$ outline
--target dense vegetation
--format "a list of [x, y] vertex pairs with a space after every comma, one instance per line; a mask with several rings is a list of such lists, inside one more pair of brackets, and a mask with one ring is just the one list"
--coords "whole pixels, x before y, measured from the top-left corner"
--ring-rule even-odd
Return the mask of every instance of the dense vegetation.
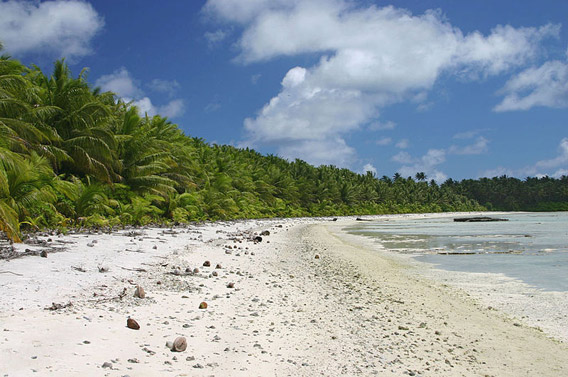
[[[137, 108], [118, 99], [114, 94], [90, 87], [84, 70], [74, 78], [64, 61], [57, 61], [50, 77], [36, 67], [25, 67], [19, 62], [5, 56], [0, 58], [0, 233], [18, 242], [22, 231], [54, 227], [141, 225], [152, 223], [182, 223], [194, 221], [245, 218], [454, 211], [483, 210], [476, 199], [498, 210], [503, 199], [490, 193], [495, 184], [483, 185], [483, 181], [447, 182], [441, 185], [426, 181], [424, 174], [417, 174], [416, 179], [399, 177], [377, 179], [370, 173], [363, 175], [331, 166], [314, 167], [301, 160], [290, 162], [274, 156], [264, 156], [252, 150], [208, 144], [201, 139], [187, 136], [173, 123], [161, 116], [140, 116]], [[557, 196], [545, 197], [550, 202], [566, 201], [566, 178]], [[548, 180], [555, 185], [560, 185], [557, 180]]]

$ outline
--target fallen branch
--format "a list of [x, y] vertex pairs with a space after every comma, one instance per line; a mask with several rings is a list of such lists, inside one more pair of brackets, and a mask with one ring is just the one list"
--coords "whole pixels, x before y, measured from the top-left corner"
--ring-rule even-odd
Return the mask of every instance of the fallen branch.
[[111, 301], [118, 299], [121, 300], [126, 296], [127, 292], [127, 288], [124, 288], [122, 292], [116, 296], [92, 300], [89, 300], [87, 301], [97, 303]]
[[19, 276], [24, 276], [23, 274], [17, 273], [10, 271], [0, 271], [0, 273], [8, 273]]
[[120, 265], [120, 268], [124, 269], [124, 270], [140, 272], [147, 272], [147, 270], [142, 268], [131, 268], [121, 267]]

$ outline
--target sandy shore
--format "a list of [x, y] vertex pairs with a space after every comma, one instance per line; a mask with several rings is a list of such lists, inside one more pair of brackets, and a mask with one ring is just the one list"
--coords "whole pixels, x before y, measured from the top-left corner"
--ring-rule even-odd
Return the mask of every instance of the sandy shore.
[[[209, 224], [171, 230], [146, 229], [105, 234], [78, 234], [40, 237], [38, 244], [21, 248], [50, 250], [46, 257], [30, 256], [0, 262], [0, 376], [261, 376], [365, 375], [406, 376], [568, 376], [568, 347], [500, 311], [490, 309], [463, 291], [421, 276], [415, 268], [373, 250], [362, 240], [341, 232], [354, 218], [341, 218], [336, 222], [319, 219], [267, 220]], [[173, 353], [165, 344], [180, 336], [187, 338], [187, 350]], [[141, 325], [138, 331], [125, 326], [129, 316]], [[147, 292], [144, 299], [133, 297], [137, 284]], [[271, 232], [256, 243], [251, 239], [263, 231]], [[200, 302], [207, 302], [207, 309], [199, 309]]]

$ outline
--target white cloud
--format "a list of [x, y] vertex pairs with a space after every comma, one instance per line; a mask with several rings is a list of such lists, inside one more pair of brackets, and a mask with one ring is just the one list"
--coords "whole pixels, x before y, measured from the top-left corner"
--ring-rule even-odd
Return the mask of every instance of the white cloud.
[[363, 169], [363, 173], [366, 174], [367, 172], [371, 172], [372, 174], [376, 176], [377, 172], [377, 170], [372, 164], [368, 163], [364, 165]]
[[175, 99], [162, 106], [158, 107], [157, 112], [159, 114], [170, 118], [174, 118], [180, 116], [185, 112], [185, 108], [184, 101], [180, 99]]
[[442, 182], [447, 179], [447, 175], [437, 169], [437, 166], [446, 161], [446, 151], [439, 149], [429, 149], [426, 154], [418, 158], [414, 158], [405, 152], [400, 152], [392, 158], [393, 161], [406, 164], [397, 171], [404, 177], [414, 177], [419, 172], [424, 172], [429, 179], [433, 179], [438, 182]]
[[391, 130], [395, 128], [396, 127], [396, 123], [392, 121], [383, 122], [375, 121], [374, 121], [366, 128], [371, 131], [387, 130]]
[[486, 171], [481, 175], [484, 177], [492, 177], [505, 175], [522, 178], [529, 176], [538, 177], [548, 176], [556, 178], [559, 178], [563, 175], [567, 175], [568, 169], [566, 168], [568, 165], [568, 137], [564, 137], [559, 143], [557, 156], [551, 159], [539, 161], [532, 165], [517, 169], [513, 169], [501, 167]]
[[[110, 91], [114, 93], [126, 102], [132, 102], [133, 105], [137, 106], [141, 115], [147, 114], [150, 116], [158, 115], [174, 118], [183, 114], [185, 109], [184, 103], [182, 99], [173, 99], [164, 105], [156, 106], [140, 87], [140, 83], [132, 77], [125, 67], [123, 67], [110, 74], [104, 75], [95, 81], [95, 86], [100, 87], [102, 91]], [[158, 92], [165, 92], [172, 95], [179, 88], [179, 84], [175, 81], [170, 81], [155, 79], [150, 82], [149, 87]]]
[[388, 137], [383, 137], [379, 139], [375, 141], [375, 143], [380, 146], [384, 146], [389, 145], [392, 143], [392, 138]]
[[102, 18], [89, 3], [81, 1], [1, 1], [0, 6], [0, 37], [7, 52], [11, 54], [18, 55], [33, 52], [44, 52], [61, 57], [71, 58], [84, 56], [91, 53], [90, 40], [102, 29], [104, 22]]
[[485, 177], [490, 178], [504, 176], [504, 175], [512, 177], [512, 176], [516, 176], [516, 173], [511, 169], [506, 168], [501, 166], [494, 169], [487, 170], [481, 174], [481, 177]]
[[171, 80], [153, 79], [148, 85], [149, 88], [154, 91], [167, 94], [170, 97], [174, 96], [180, 88], [182, 86], [175, 80]]
[[451, 154], [464, 155], [476, 155], [486, 153], [488, 150], [488, 146], [489, 140], [479, 135], [474, 143], [469, 145], [463, 146], [453, 145], [450, 147], [448, 152]]
[[298, 158], [298, 156], [316, 166], [323, 165], [350, 166], [355, 160], [355, 150], [347, 145], [344, 140], [340, 138], [335, 139], [313, 140], [304, 140], [296, 142], [287, 143], [281, 146], [279, 150], [281, 156], [290, 160]]
[[125, 97], [134, 98], [142, 96], [143, 92], [140, 88], [138, 82], [132, 78], [126, 67], [122, 67], [111, 74], [104, 75], [95, 81], [95, 86], [100, 87], [102, 91], [110, 91], [121, 97]]
[[560, 167], [564, 167], [568, 166], [568, 137], [562, 139], [560, 143], [558, 148], [559, 152], [558, 156], [552, 159], [539, 161], [534, 166], [539, 169], [547, 169]]
[[392, 161], [397, 162], [403, 164], [409, 164], [414, 162], [414, 160], [411, 155], [408, 152], [402, 151], [398, 153], [391, 158]]
[[[445, 19], [439, 11], [428, 11], [421, 15], [413, 15], [408, 11], [390, 6], [381, 8], [376, 6], [358, 7], [348, 0], [292, 0], [288, 1], [248, 0], [209, 0], [205, 6], [205, 11], [223, 21], [240, 24], [244, 30], [236, 45], [239, 50], [236, 60], [245, 64], [264, 61], [283, 56], [296, 56], [302, 54], [319, 54], [321, 58], [313, 67], [294, 67], [284, 76], [280, 93], [273, 97], [256, 115], [244, 121], [249, 143], [283, 146], [291, 141], [328, 144], [368, 124], [376, 122], [381, 108], [402, 101], [426, 101], [427, 93], [442, 74], [473, 78], [499, 74], [527, 63], [539, 54], [541, 39], [558, 36], [559, 26], [549, 24], [539, 28], [514, 28], [510, 26], [498, 26], [487, 35], [476, 32], [465, 35]], [[353, 148], [343, 148], [345, 160], [349, 160]], [[334, 161], [341, 160], [336, 150]], [[309, 161], [308, 155], [297, 155]], [[304, 149], [295, 148], [300, 154]]]
[[219, 101], [216, 100], [210, 103], [205, 106], [204, 111], [208, 113], [214, 112], [220, 109], [221, 107], [221, 103], [220, 105]]
[[254, 85], [256, 85], [261, 77], [263, 75], [259, 74], [255, 74], [251, 76], [251, 83]]
[[208, 43], [210, 47], [212, 47], [217, 44], [224, 40], [228, 35], [229, 34], [225, 31], [221, 30], [218, 30], [214, 32], [205, 32], [204, 36]]
[[400, 149], [405, 149], [409, 147], [410, 143], [408, 139], [402, 139], [398, 142], [397, 142], [395, 146]]
[[501, 103], [495, 107], [495, 111], [527, 110], [536, 106], [542, 106], [556, 108], [563, 108], [568, 107], [568, 62], [554, 61], [550, 61], [537, 68], [529, 68], [516, 75], [506, 83], [505, 87], [499, 92], [506, 96]]

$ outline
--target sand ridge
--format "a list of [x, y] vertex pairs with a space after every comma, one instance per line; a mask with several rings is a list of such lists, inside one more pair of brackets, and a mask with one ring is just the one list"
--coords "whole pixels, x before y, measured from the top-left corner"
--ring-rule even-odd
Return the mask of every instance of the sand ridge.
[[[7, 293], [0, 298], [0, 376], [84, 375], [89, 376], [270, 376], [357, 375], [472, 376], [567, 375], [568, 352], [565, 346], [526, 326], [518, 326], [500, 312], [488, 310], [460, 291], [417, 276], [412, 269], [353, 242], [341, 233], [342, 227], [353, 222], [353, 218], [340, 218], [337, 222], [321, 219], [269, 220], [217, 223], [172, 230], [143, 229], [141, 234], [123, 235], [70, 235], [62, 238], [73, 242], [74, 250], [41, 257], [27, 257], [8, 262], [0, 260], [0, 270], [18, 274], [0, 274], [0, 282]], [[173, 352], [164, 345], [179, 336], [186, 336], [188, 345], [184, 352]], [[135, 318], [141, 327], [139, 331], [126, 328], [127, 317]], [[145, 299], [134, 298], [133, 293], [137, 285], [144, 287], [147, 295]], [[45, 310], [52, 302], [73, 305], [59, 310]], [[262, 231], [270, 231], [259, 243], [251, 240]], [[108, 266], [108, 272], [98, 272], [101, 265]], [[201, 302], [207, 302], [207, 309], [198, 309]], [[85, 272], [71, 268], [80, 266]]]

